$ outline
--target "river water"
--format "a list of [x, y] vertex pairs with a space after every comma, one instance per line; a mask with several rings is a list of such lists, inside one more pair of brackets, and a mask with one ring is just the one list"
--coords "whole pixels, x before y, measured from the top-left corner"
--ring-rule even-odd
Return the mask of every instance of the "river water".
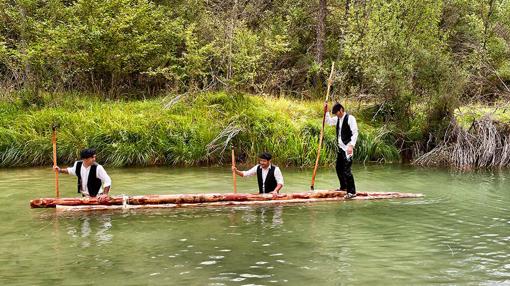
[[[58, 213], [53, 209], [29, 209], [29, 199], [54, 196], [53, 173], [48, 169], [0, 169], [0, 285], [431, 285], [477, 285], [510, 284], [510, 175], [509, 171], [459, 173], [446, 170], [420, 169], [402, 166], [357, 166], [354, 170], [358, 191], [391, 191], [423, 193], [425, 198], [392, 200], [331, 202], [302, 205], [143, 210], [78, 213]], [[112, 194], [159, 194], [221, 192], [232, 192], [231, 173], [225, 168], [169, 168], [107, 169], [113, 181]], [[283, 192], [300, 192], [309, 189], [310, 171], [283, 169], [286, 184]], [[320, 169], [316, 185], [317, 189], [337, 187], [334, 170]], [[75, 178], [61, 175], [60, 186], [65, 197], [75, 196]], [[256, 192], [256, 178], [238, 178], [238, 191]]]

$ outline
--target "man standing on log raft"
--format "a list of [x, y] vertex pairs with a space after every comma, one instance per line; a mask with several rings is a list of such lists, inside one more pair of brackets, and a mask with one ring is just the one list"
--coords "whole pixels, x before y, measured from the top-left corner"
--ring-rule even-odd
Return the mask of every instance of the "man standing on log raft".
[[78, 177], [78, 193], [81, 193], [85, 197], [97, 197], [101, 201], [107, 199], [111, 184], [111, 179], [102, 166], [96, 163], [96, 153], [95, 149], [83, 149], [80, 154], [81, 160], [74, 163], [73, 167], [70, 167], [62, 169], [57, 166], [53, 168], [60, 173], [64, 173], [76, 176]]
[[279, 167], [272, 165], [271, 162], [272, 157], [270, 153], [264, 152], [259, 155], [259, 164], [247, 171], [240, 171], [235, 167], [233, 165], [232, 170], [238, 175], [242, 177], [247, 177], [257, 175], [259, 191], [260, 194], [266, 193], [270, 193], [275, 195], [279, 193], [284, 184], [283, 176]]
[[329, 115], [327, 102], [325, 102], [324, 107], [326, 114], [326, 119], [325, 121], [328, 125], [336, 127], [336, 134], [338, 145], [336, 165], [336, 171], [340, 184], [340, 191], [347, 191], [345, 198], [349, 199], [356, 197], [356, 191], [354, 179], [351, 169], [352, 163], [353, 152], [358, 136], [358, 129], [355, 117], [345, 112], [344, 107], [339, 103], [335, 104], [332, 109], [332, 113], [337, 116], [332, 117]]

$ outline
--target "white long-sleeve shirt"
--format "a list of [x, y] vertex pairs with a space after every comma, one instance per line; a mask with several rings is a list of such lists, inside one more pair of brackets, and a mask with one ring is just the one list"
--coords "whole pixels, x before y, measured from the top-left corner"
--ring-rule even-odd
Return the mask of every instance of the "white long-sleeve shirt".
[[[358, 135], [358, 128], [357, 123], [355, 117], [349, 114], [348, 120], [348, 124], [352, 132], [352, 134], [351, 141], [346, 144], [341, 140], [341, 136], [339, 134], [338, 139], [338, 145], [342, 150], [347, 151], [347, 146], [351, 144], [354, 148], [355, 146], [357, 141]], [[340, 119], [339, 125], [339, 132], [341, 132], [344, 119], [346, 113], [339, 119], [338, 116], [335, 116], [331, 117], [329, 112], [326, 113], [326, 118], [325, 123], [331, 126], [335, 126]]]
[[[101, 180], [102, 184], [102, 185], [98, 193], [98, 195], [103, 193], [103, 188], [105, 188], [111, 186], [111, 179], [104, 169], [102, 165], [97, 165], [96, 173], [96, 177]], [[80, 171], [81, 179], [81, 193], [86, 196], [90, 196], [89, 195], [87, 184], [91, 166], [85, 167], [83, 164]], [[77, 162], [72, 166], [74, 167], [68, 167], [67, 169], [69, 174], [76, 176], [76, 168]]]
[[[275, 168], [274, 175], [278, 185], [279, 184], [284, 185], [284, 181], [283, 176], [279, 167], [275, 166]], [[243, 175], [243, 177], [247, 177], [256, 175], [257, 173], [257, 169], [259, 166], [259, 164], [258, 164], [247, 171], [242, 171]], [[265, 169], [261, 167], [262, 171], [262, 181], [265, 183], [266, 178], [269, 171], [272, 165]], [[264, 188], [264, 184], [263, 185], [263, 192], [265, 192]]]

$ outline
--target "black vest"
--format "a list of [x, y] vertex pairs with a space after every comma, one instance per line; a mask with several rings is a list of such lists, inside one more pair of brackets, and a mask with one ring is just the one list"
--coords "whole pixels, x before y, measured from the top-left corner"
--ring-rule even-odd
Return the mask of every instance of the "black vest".
[[[97, 196], [98, 193], [102, 185], [102, 181], [101, 180], [97, 178], [96, 173], [98, 164], [94, 164], [90, 166], [90, 169], [87, 184], [88, 191], [90, 196], [93, 197]], [[81, 193], [81, 185], [82, 181], [81, 174], [81, 168], [83, 164], [83, 162], [81, 161], [77, 161], [76, 165], [76, 169], [75, 171], [78, 178], [78, 184], [77, 182], [78, 189], [78, 193]]]
[[349, 114], [346, 113], [344, 117], [341, 130], [339, 135], [339, 127], [340, 117], [338, 120], [336, 126], [336, 131], [337, 141], [340, 134], [341, 138], [341, 139], [344, 144], [348, 144], [351, 140], [351, 138], [353, 134], [351, 129], [348, 123], [348, 120]]
[[259, 165], [257, 169], [257, 177], [259, 189], [259, 193], [269, 193], [273, 191], [277, 186], [277, 182], [275, 177], [274, 174], [276, 167], [272, 165], [271, 166], [266, 177], [265, 182], [263, 182], [262, 175], [262, 169], [260, 165]]

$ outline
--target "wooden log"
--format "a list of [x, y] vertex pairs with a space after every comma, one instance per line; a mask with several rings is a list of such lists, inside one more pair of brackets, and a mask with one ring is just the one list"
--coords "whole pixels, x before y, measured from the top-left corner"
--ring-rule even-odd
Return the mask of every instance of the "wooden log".
[[114, 205], [123, 205], [123, 197], [111, 197], [107, 199], [103, 202], [99, 202], [96, 198], [90, 198], [84, 197], [82, 198], [43, 198], [31, 200], [30, 204], [32, 208], [53, 208], [57, 205], [77, 206], [82, 205], [107, 205], [105, 206]]
[[[329, 199], [340, 200], [344, 199], [345, 192], [341, 191], [329, 191], [324, 190], [320, 191], [298, 193], [272, 194], [257, 194], [235, 193], [184, 194], [162, 195], [123, 196], [111, 197], [103, 202], [99, 202], [96, 198], [43, 198], [31, 200], [31, 208], [53, 208], [57, 206], [110, 206], [143, 205], [163, 205], [165, 204], [183, 206], [204, 204], [221, 203], [220, 205], [225, 205], [232, 204], [236, 202], [241, 202], [248, 205], [250, 201], [254, 204], [270, 202], [284, 203], [297, 202], [311, 202], [327, 200]], [[356, 200], [368, 199], [399, 198], [412, 198], [420, 197], [424, 196], [420, 194], [387, 192], [358, 192]]]
[[253, 201], [249, 200], [239, 201], [221, 201], [198, 203], [185, 203], [175, 204], [171, 203], [159, 204], [136, 204], [114, 205], [110, 206], [102, 205], [87, 205], [73, 206], [57, 205], [56, 207], [57, 211], [88, 211], [111, 210], [147, 209], [176, 208], [203, 207], [220, 207], [254, 205], [269, 205], [292, 204], [304, 204], [317, 202], [352, 201], [386, 199], [407, 198], [416, 198], [423, 197], [423, 194], [401, 193], [361, 193], [363, 194], [351, 199], [345, 199], [341, 196], [326, 197], [285, 199], [265, 200]]

